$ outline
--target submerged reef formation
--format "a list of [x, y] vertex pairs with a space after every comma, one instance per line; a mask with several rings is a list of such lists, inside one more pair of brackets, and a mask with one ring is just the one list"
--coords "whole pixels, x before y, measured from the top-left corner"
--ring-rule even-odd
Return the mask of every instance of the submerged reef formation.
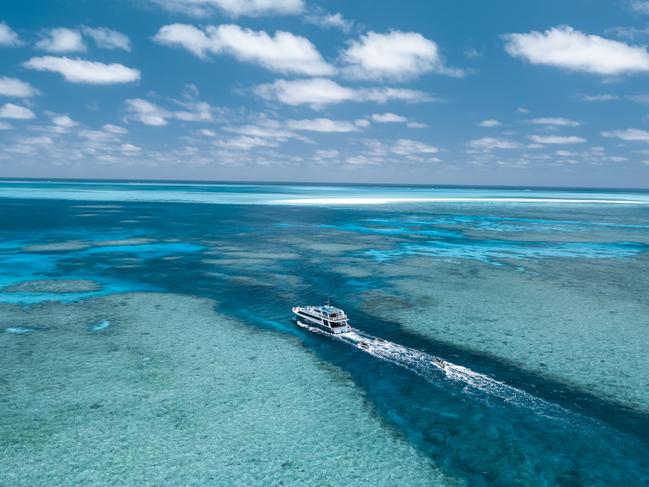
[[331, 485], [462, 485], [441, 475], [430, 461], [380, 421], [344, 372], [315, 358], [294, 339], [251, 328], [216, 313], [210, 300], [171, 294], [137, 293], [98, 298], [70, 304], [52, 302], [32, 306], [0, 305], [0, 323], [10, 319], [17, 327], [37, 322], [48, 328], [29, 334], [0, 334], [0, 383], [4, 392], [0, 394], [0, 479], [8, 485]]
[[2, 292], [7, 293], [73, 293], [99, 291], [101, 287], [97, 282], [90, 280], [75, 280], [58, 279], [54, 280], [38, 280], [26, 281], [2, 288]]

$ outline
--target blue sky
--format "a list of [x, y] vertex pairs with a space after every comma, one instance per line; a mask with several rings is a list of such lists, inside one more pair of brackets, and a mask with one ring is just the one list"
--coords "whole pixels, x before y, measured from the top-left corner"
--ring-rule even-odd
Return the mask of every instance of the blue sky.
[[160, 0], [119, 1], [6, 0], [0, 14], [0, 177], [20, 177], [189, 179], [649, 187], [649, 50], [649, 1], [455, 1]]

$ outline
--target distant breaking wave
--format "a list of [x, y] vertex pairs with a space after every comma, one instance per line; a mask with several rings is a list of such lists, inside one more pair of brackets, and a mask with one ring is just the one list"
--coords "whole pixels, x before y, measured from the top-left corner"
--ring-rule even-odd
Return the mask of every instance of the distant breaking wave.
[[6, 181], [0, 181], [0, 198], [55, 199], [61, 200], [107, 202], [157, 202], [180, 203], [313, 206], [346, 206], [408, 204], [533, 204], [556, 205], [649, 205], [649, 193], [629, 191], [625, 193], [601, 191], [578, 192], [570, 190], [483, 189], [479, 188], [469, 189], [393, 187], [309, 186], [291, 184], [260, 185], [256, 184], [192, 183], [115, 182], [31, 181]]
[[605, 204], [628, 205], [648, 205], [649, 201], [618, 199], [608, 199], [552, 198], [533, 198], [511, 197], [491, 198], [469, 197], [330, 197], [328, 198], [300, 198], [276, 200], [270, 202], [275, 204], [290, 205], [372, 205], [404, 203], [517, 203], [575, 204]]
[[558, 405], [551, 403], [522, 390], [465, 367], [457, 365], [419, 350], [403, 346], [365, 333], [354, 328], [351, 332], [339, 335], [332, 335], [317, 328], [298, 321], [299, 326], [312, 332], [344, 342], [377, 358], [394, 364], [404, 368], [416, 374], [431, 383], [438, 383], [442, 380], [449, 380], [460, 385], [465, 393], [482, 393], [516, 406], [534, 410], [536, 413], [556, 419], [564, 419], [574, 414]]

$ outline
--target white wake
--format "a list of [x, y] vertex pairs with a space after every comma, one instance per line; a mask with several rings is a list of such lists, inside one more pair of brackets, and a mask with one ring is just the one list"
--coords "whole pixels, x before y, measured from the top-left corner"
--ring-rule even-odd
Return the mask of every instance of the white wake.
[[312, 332], [344, 342], [375, 357], [402, 367], [422, 377], [432, 383], [438, 383], [443, 380], [449, 380], [462, 386], [463, 392], [468, 393], [482, 393], [488, 396], [498, 398], [510, 404], [532, 409], [541, 414], [554, 417], [566, 418], [570, 413], [565, 409], [558, 405], [548, 402], [529, 393], [488, 376], [416, 349], [407, 347], [369, 335], [359, 330], [355, 329], [348, 333], [333, 335], [301, 322], [297, 321], [298, 325]]

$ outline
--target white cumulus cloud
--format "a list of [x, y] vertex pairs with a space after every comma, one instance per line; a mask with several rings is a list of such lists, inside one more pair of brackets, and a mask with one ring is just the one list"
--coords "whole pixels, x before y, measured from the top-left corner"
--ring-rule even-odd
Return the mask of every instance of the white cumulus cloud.
[[102, 84], [109, 84], [133, 82], [140, 79], [140, 71], [117, 63], [109, 64], [65, 57], [44, 56], [32, 58], [23, 64], [25, 67], [39, 71], [45, 71], [56, 72], [62, 75], [66, 81], [77, 83]]
[[637, 12], [644, 14], [649, 14], [649, 1], [645, 0], [633, 0], [628, 3], [631, 9]]
[[122, 135], [127, 133], [128, 131], [126, 128], [119, 126], [111, 124], [104, 124], [102, 128], [104, 131], [112, 133], [118, 135]]
[[348, 101], [372, 101], [380, 103], [384, 103], [390, 100], [398, 100], [410, 102], [427, 102], [436, 100], [427, 94], [420, 91], [405, 89], [398, 89], [386, 87], [374, 88], [353, 88], [342, 86], [332, 80], [321, 78], [314, 78], [310, 79], [286, 80], [280, 79], [272, 83], [259, 85], [255, 88], [255, 92], [258, 96], [270, 100], [275, 100], [285, 104], [294, 106], [301, 105], [309, 105], [316, 108]]
[[390, 152], [400, 155], [408, 156], [418, 154], [434, 154], [440, 151], [438, 148], [422, 142], [409, 139], [398, 139], [395, 144], [390, 147]]
[[71, 128], [80, 124], [73, 120], [67, 115], [57, 115], [52, 118], [52, 122], [58, 127], [63, 128]]
[[86, 50], [81, 33], [76, 30], [65, 28], [53, 28], [43, 32], [41, 40], [36, 43], [37, 48], [50, 52], [57, 53], [82, 52]]
[[359, 127], [354, 123], [346, 121], [340, 121], [323, 118], [318, 118], [314, 119], [288, 120], [286, 124], [288, 128], [294, 130], [341, 133], [348, 132], [354, 132], [359, 130]]
[[401, 81], [414, 78], [428, 72], [434, 72], [459, 77], [463, 76], [463, 70], [445, 67], [436, 43], [415, 32], [392, 31], [386, 34], [382, 34], [370, 31], [358, 40], [350, 42], [348, 47], [342, 52], [342, 58], [346, 65], [344, 72], [350, 77], [364, 79]]
[[496, 149], [515, 149], [519, 147], [518, 143], [506, 139], [490, 137], [485, 137], [476, 139], [469, 141], [468, 146], [473, 149], [490, 151]]
[[155, 126], [162, 126], [167, 125], [169, 119], [174, 119], [192, 122], [200, 122], [212, 120], [212, 108], [208, 103], [196, 101], [176, 102], [183, 108], [180, 110], [168, 110], [144, 99], [136, 98], [126, 100], [127, 109], [131, 118], [140, 122], [146, 125]]
[[167, 118], [171, 116], [170, 112], [148, 101], [141, 99], [128, 99], [126, 102], [128, 111], [129, 111], [134, 119], [146, 125], [155, 126], [163, 126], [168, 124]]
[[501, 125], [501, 122], [497, 120], [493, 119], [487, 119], [479, 122], [478, 124], [480, 127], [489, 128], [495, 127]]
[[605, 137], [609, 137], [616, 138], [627, 141], [634, 141], [649, 142], [649, 131], [633, 128], [627, 128], [629, 129], [624, 129], [609, 131], [603, 131], [602, 134]]
[[306, 16], [304, 21], [325, 28], [333, 28], [338, 29], [346, 33], [350, 31], [353, 25], [353, 22], [344, 18], [340, 13], [331, 14], [324, 11], [318, 10], [316, 13]]
[[53, 143], [53, 139], [48, 136], [39, 136], [35, 137], [28, 137], [21, 139], [21, 143], [28, 146], [41, 145], [49, 145]]
[[0, 46], [10, 47], [11, 46], [15, 46], [20, 44], [20, 40], [18, 34], [14, 31], [4, 22], [0, 22]]
[[107, 49], [121, 49], [127, 51], [131, 50], [129, 37], [122, 33], [105, 27], [92, 27], [84, 26], [82, 30], [83, 34], [92, 38], [97, 47]]
[[156, 3], [169, 10], [180, 12], [195, 16], [206, 16], [211, 15], [216, 10], [234, 17], [241, 16], [284, 15], [295, 15], [301, 13], [304, 9], [304, 0], [152, 0]]
[[306, 38], [283, 31], [278, 31], [272, 36], [263, 31], [255, 31], [231, 24], [207, 27], [203, 30], [188, 24], [171, 24], [162, 27], [154, 37], [155, 41], [162, 44], [183, 47], [204, 60], [210, 54], [230, 54], [240, 61], [256, 64], [277, 72], [317, 76], [334, 74], [334, 68], [325, 61], [312, 43]]
[[38, 90], [37, 90], [29, 84], [16, 78], [4, 77], [0, 77], [0, 95], [9, 97], [26, 98], [35, 96], [39, 94]]
[[228, 149], [246, 151], [258, 147], [276, 147], [279, 145], [277, 142], [260, 137], [239, 136], [230, 139], [214, 141], [214, 145]]
[[578, 100], [586, 102], [600, 102], [611, 101], [619, 99], [619, 95], [609, 94], [598, 94], [590, 95], [582, 94], [578, 96]]
[[6, 103], [0, 107], [0, 118], [22, 120], [34, 119], [35, 115], [32, 110], [28, 108], [10, 103]]
[[388, 112], [381, 114], [375, 114], [371, 115], [372, 121], [379, 123], [402, 123], [407, 122], [407, 118], [393, 113]]
[[533, 135], [529, 137], [534, 143], [540, 144], [577, 144], [586, 142], [586, 139], [576, 136], [571, 136], [549, 135], [547, 136]]
[[126, 154], [132, 154], [141, 152], [141, 147], [129, 143], [125, 143], [120, 146], [121, 151]]
[[558, 117], [542, 117], [529, 120], [528, 123], [536, 125], [541, 125], [564, 126], [569, 126], [573, 127], [581, 125], [581, 122], [564, 118]]
[[175, 111], [172, 112], [173, 117], [179, 120], [196, 122], [212, 120], [212, 108], [207, 102], [190, 101], [188, 102], [179, 102], [184, 109]]
[[596, 35], [585, 34], [568, 26], [559, 26], [542, 32], [534, 31], [527, 33], [514, 33], [505, 35], [505, 49], [511, 56], [524, 59], [533, 64], [552, 66], [573, 71], [578, 71], [604, 75], [616, 75], [628, 73], [649, 71], [649, 54], [644, 47], [629, 45], [619, 41], [607, 39]]

